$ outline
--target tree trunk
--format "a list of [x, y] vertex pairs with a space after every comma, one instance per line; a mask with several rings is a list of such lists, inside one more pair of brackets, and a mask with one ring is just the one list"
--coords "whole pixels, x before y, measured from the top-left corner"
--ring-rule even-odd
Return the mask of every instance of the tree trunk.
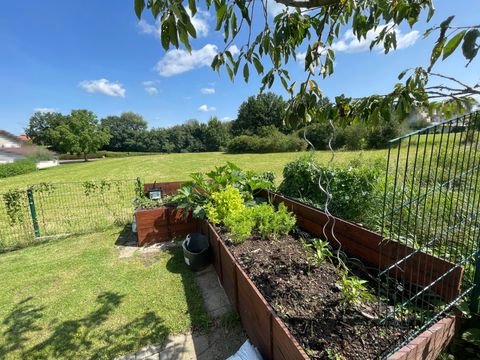
[[86, 152], [82, 153], [84, 154], [84, 161], [87, 162], [88, 162], [88, 158], [87, 157], [88, 153]]

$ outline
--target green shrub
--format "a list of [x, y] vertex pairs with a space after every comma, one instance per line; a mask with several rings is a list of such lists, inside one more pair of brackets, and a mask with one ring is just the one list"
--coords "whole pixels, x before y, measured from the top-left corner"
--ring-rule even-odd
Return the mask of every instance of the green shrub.
[[390, 121], [379, 124], [373, 129], [369, 133], [367, 137], [367, 144], [368, 148], [378, 149], [387, 147], [389, 141], [397, 137], [401, 134], [401, 126], [399, 122], [395, 120]]
[[207, 217], [211, 223], [218, 224], [224, 222], [225, 218], [226, 218], [233, 213], [241, 211], [245, 209], [245, 204], [242, 196], [239, 190], [231, 185], [227, 185], [225, 189], [221, 191], [212, 193], [211, 195], [210, 202], [206, 205], [205, 209]]
[[56, 155], [52, 152], [44, 148], [38, 148], [38, 150], [32, 154], [27, 157], [30, 160], [36, 163], [40, 161], [49, 161], [54, 159]]
[[274, 127], [264, 127], [259, 133], [259, 135], [241, 135], [234, 138], [227, 144], [227, 153], [264, 153], [300, 151], [306, 149], [306, 143], [304, 140], [293, 134], [289, 135], [284, 134]]
[[232, 236], [232, 240], [235, 245], [241, 244], [242, 243], [251, 236], [255, 226], [255, 222], [253, 218], [251, 208], [245, 208], [244, 210], [230, 213], [224, 220], [225, 226]]
[[263, 239], [277, 239], [282, 234], [287, 234], [295, 227], [296, 220], [295, 216], [289, 212], [283, 203], [279, 205], [278, 210], [275, 210], [274, 207], [268, 204], [262, 204], [250, 207], [246, 207], [237, 211], [230, 212], [226, 217], [224, 222], [227, 229], [231, 234], [233, 239], [234, 244], [239, 244], [246, 240], [251, 235], [254, 230], [258, 232]]
[[288, 234], [293, 228], [295, 226], [296, 220], [295, 216], [289, 212], [285, 205], [282, 202], [279, 206], [277, 212], [270, 204], [263, 204], [255, 206], [249, 209], [251, 211], [255, 226], [262, 238], [265, 239], [270, 238], [277, 239], [280, 234]]
[[342, 306], [347, 307], [358, 305], [364, 302], [370, 302], [374, 301], [374, 297], [370, 293], [366, 285], [368, 281], [362, 280], [355, 276], [350, 276], [345, 272], [342, 276], [341, 283], [338, 284], [341, 289], [341, 293], [342, 297], [341, 302]]
[[343, 129], [343, 133], [345, 148], [349, 150], [360, 150], [365, 148], [367, 144], [368, 129], [362, 123], [351, 125]]
[[0, 178], [5, 178], [25, 174], [33, 172], [37, 170], [35, 161], [30, 160], [17, 160], [16, 162], [0, 165]]
[[367, 164], [344, 167], [332, 167], [319, 165], [310, 156], [304, 156], [286, 165], [283, 171], [284, 179], [278, 190], [288, 196], [294, 197], [318, 207], [324, 209], [328, 197], [319, 186], [319, 182], [324, 189], [328, 189], [331, 196], [329, 200], [328, 210], [333, 214], [346, 219], [362, 223], [368, 220], [371, 216], [371, 207], [379, 196], [378, 178], [382, 171], [381, 163]]
[[345, 144], [344, 128], [336, 127], [334, 132], [331, 126], [328, 122], [323, 122], [321, 123], [317, 123], [307, 126], [305, 130], [301, 130], [298, 132], [298, 136], [303, 139], [305, 136], [309, 142], [313, 145], [316, 150], [329, 150], [329, 145], [330, 140], [332, 137], [331, 145], [333, 149], [337, 149], [343, 147]]

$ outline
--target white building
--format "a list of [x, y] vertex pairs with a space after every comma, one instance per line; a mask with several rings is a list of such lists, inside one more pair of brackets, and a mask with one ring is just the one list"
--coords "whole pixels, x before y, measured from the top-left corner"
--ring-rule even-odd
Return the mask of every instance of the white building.
[[23, 159], [27, 154], [20, 150], [25, 143], [14, 135], [4, 130], [0, 130], [0, 164], [10, 163], [16, 160]]
[[[23, 136], [18, 137], [4, 130], [0, 130], [0, 164], [4, 164], [11, 163], [17, 160], [25, 159], [30, 155], [37, 153], [43, 149], [37, 146], [33, 145], [28, 145], [26, 141], [27, 137]], [[48, 168], [50, 167], [59, 165], [58, 160], [49, 160], [47, 161], [41, 161], [37, 162], [37, 168], [40, 169]]]

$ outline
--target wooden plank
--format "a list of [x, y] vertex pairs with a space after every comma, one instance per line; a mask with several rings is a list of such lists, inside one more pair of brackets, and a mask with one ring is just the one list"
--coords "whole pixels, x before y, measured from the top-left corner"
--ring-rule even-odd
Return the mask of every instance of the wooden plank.
[[237, 310], [237, 300], [236, 271], [237, 263], [233, 256], [221, 240], [219, 243], [219, 250], [221, 261], [220, 260], [221, 266], [222, 282], [223, 288], [234, 309]]
[[308, 360], [309, 358], [303, 349], [298, 343], [294, 337], [292, 336], [287, 328], [280, 318], [273, 314], [272, 319], [272, 360]]
[[175, 193], [184, 183], [184, 181], [176, 181], [172, 182], [164, 182], [148, 183], [144, 183], [144, 192], [145, 196], [148, 196], [148, 193], [150, 189], [154, 186], [161, 189], [162, 195], [171, 195]]
[[433, 325], [394, 354], [387, 359], [390, 360], [435, 360], [448, 345], [455, 335], [455, 333], [459, 325], [459, 321], [453, 316], [442, 319], [442, 320]]
[[135, 213], [137, 225], [137, 232], [138, 244], [141, 246], [158, 242], [171, 241], [178, 237], [197, 231], [198, 222], [189, 214], [186, 218], [183, 211], [168, 207], [158, 207], [160, 208], [144, 209], [138, 209]]
[[272, 329], [271, 328], [271, 317], [273, 311], [245, 272], [238, 266], [236, 268], [237, 274], [238, 310], [243, 326], [252, 344], [256, 346], [264, 359], [272, 359], [271, 338]]

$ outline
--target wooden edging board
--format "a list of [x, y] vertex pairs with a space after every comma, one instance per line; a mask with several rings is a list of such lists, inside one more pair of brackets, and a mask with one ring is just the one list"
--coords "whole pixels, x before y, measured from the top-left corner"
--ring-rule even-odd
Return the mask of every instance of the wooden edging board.
[[154, 243], [169, 241], [175, 238], [196, 231], [197, 227], [197, 220], [193, 218], [190, 213], [185, 215], [183, 211], [170, 207], [163, 206], [158, 208], [146, 209], [136, 209], [135, 214], [137, 229], [138, 245], [142, 246]]

